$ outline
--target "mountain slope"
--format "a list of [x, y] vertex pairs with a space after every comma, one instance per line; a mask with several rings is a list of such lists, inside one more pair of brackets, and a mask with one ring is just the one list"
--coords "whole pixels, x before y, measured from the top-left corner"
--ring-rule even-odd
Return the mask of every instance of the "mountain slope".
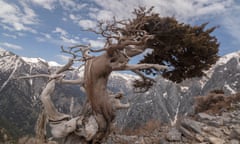
[[[194, 96], [207, 94], [210, 91], [216, 89], [221, 89], [227, 94], [233, 94], [240, 91], [240, 61], [240, 52], [236, 52], [223, 57], [208, 71], [206, 73], [208, 77], [188, 79], [179, 84], [163, 79], [161, 76], [157, 77], [156, 82], [152, 88], [146, 93], [133, 93], [131, 83], [136, 76], [114, 72], [110, 77], [108, 85], [109, 89], [114, 92], [123, 91], [127, 97], [126, 97], [131, 104], [131, 107], [127, 110], [120, 111], [117, 118], [118, 126], [122, 129], [130, 128], [134, 129], [142, 125], [150, 120], [155, 120], [174, 125], [180, 116], [191, 114], [193, 111]], [[38, 114], [41, 109], [41, 103], [39, 99], [39, 96], [48, 79], [45, 78], [23, 79], [15, 79], [23, 74], [28, 75], [43, 73], [47, 74], [55, 69], [60, 65], [54, 62], [48, 62], [39, 58], [30, 58], [20, 57], [10, 52], [0, 49], [0, 123], [0, 127], [4, 128], [10, 131], [10, 134], [16, 137], [27, 134], [33, 134], [36, 120]], [[68, 113], [71, 102], [73, 101], [74, 105], [73, 115], [77, 114], [81, 108], [85, 98], [78, 86], [66, 85], [57, 85], [56, 90], [52, 98], [55, 104], [60, 111]], [[83, 70], [75, 71], [67, 72], [67, 78], [72, 79], [83, 75]]]
[[234, 94], [240, 91], [240, 55], [240, 51], [238, 52], [232, 53], [225, 56], [221, 57], [218, 61], [210, 70], [206, 72], [207, 77], [189, 79], [182, 82], [178, 84], [172, 82], [164, 79], [160, 75], [157, 79], [157, 81], [149, 91], [143, 94], [133, 94], [130, 99], [131, 105], [127, 112], [123, 114], [119, 119], [119, 126], [123, 129], [134, 129], [144, 124], [151, 120], [156, 120], [162, 123], [166, 123], [175, 124], [178, 118], [193, 112], [194, 97], [200, 95], [204, 95], [208, 94], [211, 90], [222, 90], [226, 94]]
[[[42, 59], [38, 58], [32, 58], [20, 57], [10, 52], [0, 49], [0, 114], [0, 127], [8, 130], [13, 137], [17, 137], [28, 134], [33, 134], [35, 124], [38, 114], [41, 109], [41, 103], [39, 99], [42, 90], [47, 82], [48, 78], [16, 79], [20, 76], [26, 75], [43, 74], [47, 74], [51, 71], [56, 70], [60, 65], [54, 62], [48, 62]], [[73, 115], [76, 115], [80, 110], [83, 103], [85, 99], [84, 94], [80, 89], [79, 86], [69, 85], [61, 85], [57, 84], [56, 90], [52, 97], [52, 99], [58, 109], [62, 112], [69, 113], [69, 109], [72, 101], [74, 105], [73, 111]], [[122, 91], [127, 93], [131, 90], [129, 80], [133, 76], [117, 74], [117, 73], [112, 75], [110, 80], [109, 87], [113, 91]], [[74, 79], [83, 74], [78, 71], [71, 71], [66, 73], [66, 78]]]

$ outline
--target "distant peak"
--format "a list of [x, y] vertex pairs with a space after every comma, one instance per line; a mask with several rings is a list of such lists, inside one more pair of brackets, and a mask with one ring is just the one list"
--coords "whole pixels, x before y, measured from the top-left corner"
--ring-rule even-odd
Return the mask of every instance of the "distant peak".
[[15, 54], [0, 47], [0, 56], [7, 55], [15, 55]]
[[53, 67], [64, 66], [54, 61], [49, 61], [48, 64], [49, 66]]
[[0, 52], [6, 52], [6, 50], [0, 47]]
[[30, 63], [37, 63], [41, 62], [46, 63], [51, 67], [55, 67], [62, 66], [62, 65], [54, 61], [47, 61], [41, 58], [35, 58], [21, 57], [25, 62]]
[[46, 62], [44, 59], [40, 58], [31, 58], [25, 57], [21, 57], [25, 62], [29, 63], [33, 63]]
[[233, 58], [240, 58], [240, 49], [239, 51], [227, 54], [221, 57], [220, 58], [217, 62], [216, 65], [221, 65], [225, 64], [230, 60]]

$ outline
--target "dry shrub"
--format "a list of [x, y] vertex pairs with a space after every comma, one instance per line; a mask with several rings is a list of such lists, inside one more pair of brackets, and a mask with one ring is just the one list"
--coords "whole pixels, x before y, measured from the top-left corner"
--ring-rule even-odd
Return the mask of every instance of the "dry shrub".
[[221, 89], [216, 89], [209, 92], [211, 93], [220, 94], [224, 94], [224, 91]]
[[235, 94], [227, 96], [222, 93], [216, 93], [213, 91], [206, 96], [199, 96], [195, 97], [195, 103], [194, 107], [195, 109], [195, 113], [204, 112], [213, 114], [220, 113], [221, 111], [230, 109], [232, 104], [235, 103], [240, 102], [240, 93]]
[[159, 120], [155, 120], [154, 119], [147, 121], [147, 122], [138, 128], [136, 129], [125, 129], [123, 132], [123, 134], [128, 135], [148, 135], [155, 130], [160, 129], [161, 125], [160, 121]]

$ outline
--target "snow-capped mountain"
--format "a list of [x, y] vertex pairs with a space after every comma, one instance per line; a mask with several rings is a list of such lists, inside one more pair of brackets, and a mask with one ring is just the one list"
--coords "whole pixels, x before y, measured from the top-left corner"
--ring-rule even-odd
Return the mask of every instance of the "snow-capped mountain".
[[[124, 128], [135, 128], [150, 120], [161, 120], [159, 121], [175, 124], [179, 116], [188, 114], [193, 111], [192, 107], [194, 101], [193, 97], [199, 95], [205, 95], [210, 91], [216, 89], [221, 89], [227, 94], [233, 94], [240, 90], [240, 51], [221, 57], [219, 60], [210, 70], [206, 71], [206, 77], [189, 79], [177, 84], [165, 79], [160, 76], [156, 79], [157, 81], [149, 91], [145, 93], [133, 93], [131, 85], [136, 76], [124, 73], [113, 72], [110, 77], [108, 86], [110, 90], [114, 92], [121, 91], [125, 93], [126, 97], [131, 104], [131, 107], [127, 110], [120, 111], [117, 119], [119, 127]], [[0, 123], [0, 127], [10, 130], [11, 134], [16, 136], [28, 134], [33, 132], [37, 116], [40, 110], [40, 105], [39, 96], [43, 88], [47, 81], [47, 78], [21, 79], [16, 78], [22, 75], [47, 74], [51, 71], [56, 70], [57, 67], [62, 66], [54, 62], [48, 62], [40, 58], [31, 58], [21, 57], [7, 51], [0, 49]], [[57, 85], [56, 91], [52, 98], [54, 102], [59, 109], [61, 111], [69, 113], [69, 109], [71, 101], [74, 100], [74, 110], [73, 114], [76, 114], [84, 101], [84, 95], [79, 88], [79, 86], [65, 85]], [[83, 75], [83, 68], [78, 71], [67, 72], [67, 78], [72, 79]]]
[[[49, 72], [57, 69], [60, 65], [55, 62], [48, 62], [40, 58], [31, 58], [21, 57], [14, 54], [3, 49], [0, 49], [0, 114], [0, 127], [3, 127], [11, 131], [12, 135], [17, 136], [20, 134], [23, 135], [33, 133], [36, 119], [41, 108], [41, 103], [39, 99], [42, 90], [47, 82], [48, 78], [44, 78], [18, 79], [18, 77], [27, 75], [44, 74], [49, 74]], [[64, 112], [69, 113], [69, 109], [72, 99], [74, 103], [74, 109], [73, 114], [78, 113], [85, 99], [84, 94], [80, 89], [79, 86], [69, 85], [60, 85], [58, 84], [55, 92], [52, 98], [56, 106], [59, 110]], [[110, 78], [109, 88], [113, 91], [121, 91], [125, 93], [130, 93], [131, 89], [131, 83], [129, 80], [134, 78], [134, 76], [125, 74], [113, 73]], [[70, 71], [66, 73], [66, 78], [73, 79], [83, 75], [83, 68], [78, 71]]]
[[157, 79], [157, 81], [151, 89], [147, 92], [143, 94], [136, 94], [132, 95], [130, 101], [132, 105], [119, 119], [119, 126], [123, 128], [136, 128], [146, 122], [150, 120], [158, 120], [164, 123], [165, 122], [175, 124], [179, 116], [190, 114], [194, 111], [193, 110], [194, 96], [204, 95], [208, 94], [211, 90], [223, 90], [226, 95], [234, 94], [240, 91], [240, 51], [223, 56], [216, 63], [210, 70], [206, 71], [206, 76], [201, 78], [195, 78], [186, 80], [181, 83], [177, 84], [162, 78], [160, 75]]
[[209, 92], [209, 90], [214, 89], [219, 89], [223, 90], [226, 94], [234, 94], [240, 90], [240, 51], [233, 53], [231, 53], [220, 58], [219, 60], [209, 72], [208, 75], [209, 78], [208, 79], [202, 90], [202, 93], [203, 95]]

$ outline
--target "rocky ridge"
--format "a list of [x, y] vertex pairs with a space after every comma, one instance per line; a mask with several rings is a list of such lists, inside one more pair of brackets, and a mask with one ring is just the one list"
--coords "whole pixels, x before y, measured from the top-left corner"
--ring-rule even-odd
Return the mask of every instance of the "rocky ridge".
[[194, 97], [202, 95], [202, 96], [207, 95], [210, 91], [215, 90], [222, 90], [226, 95], [235, 94], [240, 91], [240, 51], [223, 56], [219, 59], [216, 64], [212, 66], [210, 70], [206, 71], [206, 77], [188, 79], [180, 83], [175, 83], [167, 80], [161, 77], [162, 76], [157, 77], [156, 82], [153, 86], [148, 92], [140, 94], [141, 93], [130, 95], [129, 99], [131, 106], [128, 110], [124, 112], [118, 120], [119, 126], [123, 129], [130, 128], [135, 129], [139, 127], [143, 124], [151, 120], [155, 120], [159, 121], [163, 123], [175, 124], [179, 117], [185, 116], [190, 114], [194, 111], [193, 109]]
[[[136, 144], [191, 144], [195, 143], [204, 144], [239, 144], [240, 142], [240, 93], [238, 93], [234, 96], [238, 96], [238, 101], [236, 101], [227, 106], [227, 110], [225, 107], [214, 113], [208, 113], [207, 111], [201, 112], [191, 116], [185, 116], [178, 120], [176, 124], [172, 126], [167, 125], [163, 125], [157, 128], [155, 128], [149, 131], [146, 130], [144, 134], [134, 134], [130, 135], [118, 134], [112, 135], [110, 139], [108, 140], [107, 144], [131, 144], [129, 143]], [[209, 107], [208, 110], [213, 108], [214, 107]]]

